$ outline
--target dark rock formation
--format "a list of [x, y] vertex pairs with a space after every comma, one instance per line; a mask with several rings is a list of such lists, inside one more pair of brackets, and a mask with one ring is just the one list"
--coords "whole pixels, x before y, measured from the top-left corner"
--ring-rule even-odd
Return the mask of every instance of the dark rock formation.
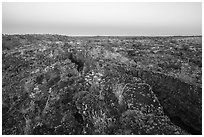
[[135, 70], [132, 74], [143, 79], [149, 84], [151, 85], [153, 91], [156, 95], [164, 109], [164, 111], [172, 120], [172, 122], [186, 130], [190, 133], [195, 134], [202, 134], [202, 89], [198, 86], [192, 85], [170, 76], [165, 75], [165, 74], [153, 72], [142, 70]]

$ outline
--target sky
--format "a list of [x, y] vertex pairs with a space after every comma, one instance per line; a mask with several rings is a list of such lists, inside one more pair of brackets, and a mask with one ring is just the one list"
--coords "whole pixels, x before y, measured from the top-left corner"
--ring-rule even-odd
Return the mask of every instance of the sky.
[[148, 2], [144, 3], [132, 2], [118, 2], [94, 3], [88, 2], [84, 3], [80, 2], [76, 3], [55, 3], [51, 2], [43, 3], [41, 2], [37, 3], [33, 2], [25, 3], [3, 2], [2, 7], [2, 33], [5, 34], [60, 34], [74, 36], [98, 36], [102, 35], [109, 36], [113, 35], [122, 36], [149, 36], [172, 35], [202, 35], [202, 3], [197, 2], [193, 3], [181, 2], [167, 3], [169, 2], [161, 3], [156, 2], [152, 3]]

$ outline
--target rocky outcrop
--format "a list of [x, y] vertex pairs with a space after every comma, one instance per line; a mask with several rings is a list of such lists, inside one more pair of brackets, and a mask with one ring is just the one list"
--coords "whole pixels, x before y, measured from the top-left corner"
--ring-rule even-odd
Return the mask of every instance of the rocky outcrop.
[[133, 72], [129, 72], [135, 76], [139, 77], [147, 82], [147, 83], [151, 85], [153, 91], [156, 95], [164, 109], [164, 112], [169, 116], [173, 123], [181, 127], [190, 133], [195, 134], [202, 134], [202, 88], [198, 86], [192, 85], [175, 78], [161, 73], [148, 71], [146, 70], [134, 70]]

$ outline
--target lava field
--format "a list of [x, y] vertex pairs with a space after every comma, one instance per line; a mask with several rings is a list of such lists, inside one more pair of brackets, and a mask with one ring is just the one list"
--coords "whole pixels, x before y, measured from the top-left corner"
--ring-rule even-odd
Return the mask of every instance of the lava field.
[[2, 35], [2, 134], [5, 135], [105, 135], [177, 135], [202, 134], [202, 36], [149, 37], [127, 37], [107, 36], [85, 37], [71, 37], [62, 35], [40, 34], [29, 34], [25, 35]]

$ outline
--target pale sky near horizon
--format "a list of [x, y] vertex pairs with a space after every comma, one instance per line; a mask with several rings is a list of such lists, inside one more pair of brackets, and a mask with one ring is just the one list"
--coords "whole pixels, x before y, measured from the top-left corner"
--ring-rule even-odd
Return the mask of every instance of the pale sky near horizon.
[[2, 34], [31, 34], [35, 33], [46, 34], [54, 34], [77, 35], [126, 35], [137, 36], [141, 35], [145, 36], [168, 35], [202, 35], [202, 2], [190, 3], [176, 3], [178, 2], [170, 3], [140, 3], [136, 2], [132, 3], [109, 3], [69, 3], [20, 3], [2, 2]]

